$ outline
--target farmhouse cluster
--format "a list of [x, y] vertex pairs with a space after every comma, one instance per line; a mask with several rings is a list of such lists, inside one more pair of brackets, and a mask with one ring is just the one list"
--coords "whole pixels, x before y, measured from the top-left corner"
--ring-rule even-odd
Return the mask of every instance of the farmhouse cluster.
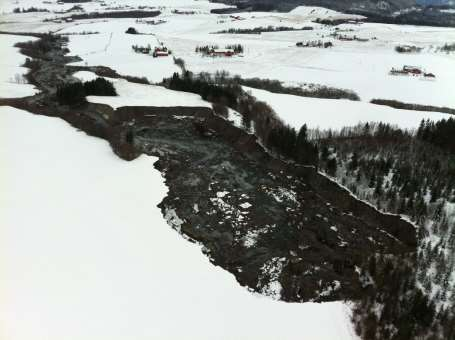
[[351, 41], [366, 42], [370, 40], [367, 38], [361, 38], [355, 35], [351, 35], [353, 36], [343, 34], [333, 33], [332, 36], [336, 39], [340, 40], [341, 41]]
[[174, 14], [185, 15], [195, 15], [196, 13], [196, 11], [190, 10], [183, 10], [176, 9], [172, 10], [173, 15]]
[[136, 19], [136, 24], [140, 24], [155, 25], [163, 24], [167, 22], [168, 21], [160, 19], [156, 20], [152, 20]]
[[143, 46], [134, 45], [132, 46], [132, 50], [136, 53], [151, 55], [156, 58], [157, 57], [164, 57], [168, 56], [172, 53], [171, 52], [167, 47], [162, 44], [160, 46], [152, 48], [150, 44], [145, 47]]
[[244, 20], [246, 19], [238, 15], [230, 15], [229, 17], [233, 20], [231, 21], [237, 21]]
[[312, 40], [314, 41], [301, 42], [297, 42], [296, 45], [298, 47], [309, 47], [326, 48], [333, 47], [333, 43], [329, 41], [325, 42], [324, 42], [320, 40]]
[[209, 45], [205, 46], [198, 46], [195, 48], [195, 52], [201, 54], [205, 56], [218, 57], [231, 57], [237, 55], [241, 55], [242, 52], [243, 54], [244, 49], [242, 45], [238, 44], [234, 45], [228, 45], [224, 47], [226, 48], [220, 48], [216, 45], [210, 46]]
[[396, 75], [415, 76], [422, 76], [426, 78], [435, 78], [434, 74], [430, 72], [425, 72], [421, 67], [415, 66], [405, 65], [400, 69], [392, 68], [390, 72], [388, 72], [392, 75]]

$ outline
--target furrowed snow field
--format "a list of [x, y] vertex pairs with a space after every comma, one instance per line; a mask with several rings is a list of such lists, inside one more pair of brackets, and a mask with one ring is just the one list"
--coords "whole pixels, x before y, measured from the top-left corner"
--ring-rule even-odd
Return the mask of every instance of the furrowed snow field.
[[[77, 31], [71, 28], [62, 30], [61, 33], [72, 32], [79, 32], [85, 30], [99, 31], [101, 34], [85, 35], [76, 35], [70, 36], [70, 40], [68, 46], [70, 50], [70, 55], [78, 54], [84, 61], [73, 63], [73, 65], [83, 65], [96, 66], [101, 65], [110, 67], [115, 70], [120, 74], [141, 77], [146, 77], [149, 81], [158, 82], [180, 70], [174, 63], [172, 56], [158, 58], [154, 58], [150, 55], [146, 55], [133, 52], [132, 45], [146, 46], [151, 44], [152, 48], [160, 45], [156, 37], [150, 34], [144, 35], [134, 35], [124, 33], [128, 28], [134, 26], [134, 20], [130, 19], [122, 19], [114, 21], [104, 21], [99, 23], [86, 25], [79, 25]], [[150, 33], [150, 25], [140, 25], [139, 31], [145, 33]]]
[[[351, 16], [321, 8], [300, 7], [289, 13], [273, 13], [255, 12], [239, 14], [245, 20], [235, 20], [226, 15], [212, 15], [207, 12], [215, 5], [204, 1], [176, 0], [169, 3], [158, 0], [147, 2], [148, 6], [159, 8], [163, 13], [155, 19], [164, 19], [166, 23], [158, 25], [137, 24], [134, 19], [80, 20], [75, 23], [57, 24], [40, 22], [37, 18], [55, 15], [31, 13], [16, 15], [14, 24], [11, 14], [4, 17], [12, 23], [5, 23], [4, 28], [18, 29], [17, 18], [24, 18], [24, 29], [44, 31], [57, 30], [61, 33], [70, 33], [86, 31], [100, 31], [98, 35], [70, 36], [69, 50], [71, 55], [78, 55], [84, 60], [78, 65], [107, 65], [122, 74], [146, 77], [155, 82], [180, 70], [173, 64], [172, 57], [156, 58], [134, 53], [131, 49], [132, 44], [157, 46], [161, 42], [171, 49], [174, 55], [184, 59], [189, 70], [196, 72], [213, 72], [224, 70], [246, 77], [277, 79], [292, 85], [314, 83], [353, 90], [358, 93], [363, 101], [369, 101], [374, 98], [391, 99], [417, 104], [455, 107], [455, 98], [451, 92], [452, 81], [455, 77], [455, 54], [446, 54], [434, 51], [436, 47], [455, 41], [455, 29], [377, 24], [347, 24], [331, 27], [311, 22], [317, 18], [338, 18]], [[242, 57], [218, 58], [203, 57], [193, 51], [197, 45], [215, 44], [221, 47], [235, 43], [243, 44], [246, 50]], [[311, 27], [315, 30], [251, 34], [212, 34], [218, 31], [233, 28], [250, 28], [270, 26]], [[390, 76], [389, 71], [393, 68], [401, 68], [405, 65], [414, 65], [437, 75], [435, 80], [427, 80], [422, 77], [402, 76]], [[328, 40], [334, 43], [334, 48], [297, 48], [296, 41]], [[397, 44], [412, 44], [423, 48], [422, 53], [400, 54], [393, 50]], [[335, 33], [369, 39], [365, 42], [338, 40], [329, 35]], [[132, 10], [142, 3], [138, 0], [117, 2], [107, 2], [109, 6], [130, 5]], [[194, 10], [196, 15], [181, 15], [170, 13], [173, 8]], [[128, 27], [134, 27], [140, 32], [155, 35], [129, 35], [124, 33]], [[80, 4], [88, 10], [107, 10], [94, 3]], [[37, 1], [28, 0], [23, 4], [33, 4], [39, 7], [48, 6]]]
[[355, 339], [349, 320], [349, 308], [341, 302], [317, 304], [289, 304], [254, 295], [238, 285], [232, 275], [210, 264], [198, 245], [188, 242], [166, 224], [157, 205], [166, 194], [164, 179], [153, 166], [157, 158], [144, 156], [131, 162], [122, 161], [114, 155], [105, 141], [91, 137], [77, 131], [60, 119], [34, 115], [8, 107], [0, 107], [0, 157], [4, 182], [0, 199], [0, 247], [1, 251], [0, 300], [0, 338], [11, 340], [36, 340], [195, 339], [313, 339], [318, 340]]
[[[205, 101], [198, 95], [191, 93], [173, 91], [161, 86], [150, 85], [146, 85], [129, 82], [123, 79], [105, 78], [113, 83], [118, 95], [119, 96], [88, 96], [87, 99], [90, 102], [108, 105], [115, 109], [122, 106], [160, 106], [164, 107], [175, 106], [206, 107], [211, 107], [210, 103]], [[93, 72], [81, 71], [72, 75], [82, 81], [88, 81], [98, 78]]]
[[[277, 79], [292, 85], [313, 83], [353, 90], [358, 93], [363, 102], [374, 98], [391, 99], [417, 104], [455, 107], [455, 98], [452, 94], [451, 84], [455, 76], [455, 55], [435, 52], [436, 47], [455, 40], [455, 29], [405, 26], [378, 24], [346, 24], [339, 26], [338, 34], [370, 39], [366, 42], [336, 40], [328, 35], [335, 32], [334, 28], [312, 23], [313, 14], [307, 16], [288, 13], [277, 14], [254, 12], [240, 15], [246, 20], [234, 21], [228, 17], [205, 14], [191, 15], [178, 15], [165, 13], [160, 16], [167, 23], [155, 26], [136, 24], [130, 19], [82, 24], [64, 29], [62, 33], [89, 30], [102, 32], [98, 35], [82, 36], [71, 36], [69, 46], [71, 53], [81, 56], [84, 60], [80, 65], [107, 65], [121, 73], [147, 77], [154, 81], [158, 81], [178, 70], [169, 58], [153, 58], [149, 56], [136, 54], [131, 51], [132, 44], [157, 46], [158, 40], [170, 48], [175, 56], [183, 58], [189, 70], [196, 72], [215, 72], [222, 69], [246, 77]], [[250, 28], [269, 25], [298, 27], [307, 26], [315, 27], [313, 31], [297, 31], [254, 34], [212, 34], [218, 31], [231, 28]], [[245, 46], [245, 51], [242, 56], [226, 57], [204, 57], [194, 51], [197, 45], [216, 45], [220, 47], [239, 43]], [[388, 75], [392, 68], [400, 69], [405, 65], [414, 65], [436, 75], [435, 79], [429, 80], [423, 77]], [[313, 40], [331, 41], [335, 45], [332, 49], [295, 47], [296, 42]], [[400, 54], [394, 51], [394, 47], [400, 44], [414, 44], [425, 49], [420, 53], [410, 54]], [[136, 27], [140, 32], [156, 34], [133, 36], [123, 33], [130, 26]]]
[[[368, 42], [340, 42], [325, 38], [324, 41], [332, 41], [336, 45], [330, 49], [308, 48], [299, 48], [295, 46], [296, 42], [321, 39], [322, 35], [329, 33], [320, 30], [295, 32], [263, 33], [259, 35], [215, 35], [212, 39], [220, 45], [240, 43], [247, 47], [243, 57], [225, 58], [206, 58], [187, 52], [186, 41], [181, 37], [167, 39], [177, 55], [185, 58], [188, 68], [196, 72], [208, 71], [213, 72], [224, 69], [247, 78], [254, 77], [276, 79], [289, 83], [313, 83], [354, 90], [365, 102], [375, 98], [393, 99], [407, 102], [440, 106], [455, 106], [455, 99], [451, 94], [450, 85], [455, 76], [455, 59], [453, 55], [437, 54], [428, 52], [412, 55], [401, 55], [392, 50], [399, 41], [406, 42], [405, 36], [418, 40], [421, 35], [423, 41], [433, 35], [439, 40], [453, 41], [455, 37], [455, 30], [429, 30], [421, 32], [421, 28], [415, 28], [415, 34], [401, 33], [397, 27], [382, 25], [383, 31], [394, 30], [398, 39]], [[436, 81], [429, 81], [414, 77], [392, 76], [388, 74], [392, 67], [399, 68], [407, 64], [419, 66], [437, 75]], [[375, 24], [365, 24], [361, 26], [371, 27], [371, 32], [364, 28], [365, 33], [354, 33], [364, 37], [380, 36], [381, 32]]]
[[390, 107], [357, 101], [313, 98], [296, 96], [292, 95], [272, 93], [268, 91], [245, 87], [244, 89], [250, 92], [253, 96], [262, 101], [267, 102], [282, 119], [293, 127], [298, 129], [305, 123], [309, 128], [338, 129], [348, 126], [353, 126], [361, 122], [386, 122], [404, 129], [414, 129], [418, 127], [422, 119], [438, 120], [443, 119], [448, 119], [452, 115], [435, 112], [429, 112], [395, 109]]
[[[176, 71], [171, 58], [153, 58], [149, 56], [136, 54], [129, 50], [131, 40], [138, 39], [144, 44], [160, 41], [165, 43], [177, 57], [183, 57], [189, 69], [195, 72], [213, 72], [224, 70], [247, 77], [278, 79], [292, 85], [314, 83], [355, 90], [360, 95], [362, 102], [337, 101], [309, 98], [299, 98], [277, 95], [259, 96], [260, 91], [256, 92], [260, 99], [270, 103], [285, 121], [297, 127], [306, 122], [310, 126], [325, 128], [338, 128], [367, 121], [383, 121], [406, 128], [415, 128], [423, 117], [437, 120], [448, 116], [439, 113], [398, 110], [366, 103], [373, 98], [393, 99], [416, 104], [455, 107], [455, 98], [452, 94], [450, 83], [455, 77], [455, 56], [425, 50], [419, 54], [398, 54], [393, 49], [395, 45], [402, 43], [413, 43], [423, 46], [440, 45], [455, 38], [455, 30], [451, 29], [371, 24], [355, 25], [342, 25], [347, 29], [354, 29], [360, 37], [380, 37], [368, 42], [341, 42], [332, 40], [336, 46], [332, 49], [302, 48], [295, 47], [295, 41], [317, 39], [319, 35], [327, 34], [320, 25], [308, 23], [315, 27], [315, 31], [265, 33], [258, 35], [209, 34], [224, 27], [255, 27], [269, 24], [298, 26], [306, 22], [302, 16], [293, 14], [250, 13], [243, 15], [249, 19], [236, 22], [217, 24], [218, 17], [204, 14], [193, 16], [162, 15], [167, 23], [155, 27], [147, 25], [135, 25], [133, 20], [126, 19], [117, 27], [112, 39], [122, 52], [108, 52], [112, 59], [100, 52], [93, 51], [93, 46], [101, 46], [108, 38], [107, 34], [87, 36], [71, 36], [69, 46], [71, 53], [80, 55], [88, 64], [93, 65], [105, 63], [122, 73], [140, 76], [144, 75], [153, 81], [158, 81]], [[245, 47], [244, 57], [218, 58], [204, 57], [194, 52], [195, 46], [215, 43], [222, 47], [229, 44], [242, 43]], [[392, 76], [387, 73], [393, 67], [398, 68], [406, 64], [417, 65], [438, 75], [436, 80], [426, 80], [422, 77], [404, 76]], [[103, 32], [110, 29], [112, 23], [102, 22], [94, 24], [82, 24], [64, 31], [96, 30]], [[131, 37], [123, 33], [131, 25], [144, 32], [154, 32], [155, 36], [142, 35]], [[276, 103], [289, 99], [285, 106]]]
[[0, 49], [1, 53], [0, 66], [0, 98], [13, 98], [29, 96], [33, 95], [39, 91], [33, 85], [28, 84], [24, 76], [28, 71], [28, 69], [20, 66], [25, 62], [26, 57], [19, 53], [19, 49], [13, 46], [17, 43], [37, 39], [33, 37], [6, 35], [0, 35]]
[[[247, 20], [236, 21], [226, 18], [206, 16], [205, 20], [194, 19], [190, 16], [169, 17], [167, 26], [163, 25], [156, 28], [156, 34], [172, 48], [175, 54], [185, 60], [189, 69], [195, 72], [212, 72], [223, 70], [246, 77], [255, 77], [277, 79], [291, 84], [314, 83], [355, 90], [365, 102], [375, 98], [383, 98], [427, 105], [448, 106], [455, 107], [455, 100], [450, 90], [451, 83], [455, 76], [455, 56], [434, 52], [430, 47], [440, 46], [455, 39], [455, 29], [373, 24], [354, 25], [350, 24], [341, 25], [339, 33], [362, 38], [373, 39], [366, 42], [346, 41], [335, 40], [327, 35], [335, 32], [334, 28], [311, 23], [307, 17], [290, 14], [251, 13], [240, 15]], [[222, 58], [203, 57], [193, 51], [197, 45], [216, 44], [221, 47], [235, 43], [244, 44], [245, 52], [242, 57]], [[297, 31], [254, 34], [209, 34], [227, 28], [250, 28], [267, 25], [300, 27], [312, 25], [315, 29], [311, 31]], [[399, 68], [405, 65], [415, 65], [435, 74], [437, 78], [433, 81], [415, 77], [393, 76], [388, 74], [392, 67]], [[295, 46], [296, 42], [310, 40], [332, 41], [335, 46], [329, 49], [309, 48], [299, 48]], [[399, 44], [416, 44], [427, 49], [418, 54], [399, 54], [394, 51], [394, 47]]]

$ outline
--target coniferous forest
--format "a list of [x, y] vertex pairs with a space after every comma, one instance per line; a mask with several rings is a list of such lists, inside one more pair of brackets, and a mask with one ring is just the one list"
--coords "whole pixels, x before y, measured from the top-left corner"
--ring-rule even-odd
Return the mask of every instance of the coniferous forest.
[[312, 131], [321, 149], [319, 165], [324, 171], [345, 186], [361, 199], [368, 201], [382, 211], [404, 215], [416, 225], [419, 245], [416, 253], [402, 258], [388, 258], [386, 254], [380, 254], [365, 264], [362, 275], [371, 279], [365, 288], [368, 292], [356, 306], [354, 317], [359, 333], [365, 339], [455, 339], [455, 262], [453, 255], [455, 248], [455, 156], [452, 138], [455, 125], [453, 119], [436, 122], [422, 121], [417, 131], [404, 131], [386, 124], [365, 124], [339, 131]]
[[[183, 75], [176, 74], [162, 82], [171, 89], [200, 94], [202, 98], [215, 104], [216, 111], [227, 113], [219, 107], [229, 107], [242, 115], [243, 128], [253, 131], [268, 151], [283, 159], [305, 165], [313, 165], [343, 185], [359, 198], [370, 203], [383, 212], [400, 214], [414, 223], [418, 237], [418, 247], [416, 252], [398, 258], [377, 252], [375, 257], [366, 258], [359, 274], [363, 284], [364, 293], [361, 299], [355, 303], [353, 318], [357, 332], [363, 339], [372, 340], [392, 339], [397, 340], [420, 339], [455, 339], [455, 260], [452, 255], [455, 249], [455, 143], [452, 137], [455, 131], [455, 120], [451, 119], [436, 122], [422, 121], [417, 131], [404, 130], [385, 123], [367, 123], [334, 131], [310, 130], [304, 124], [298, 131], [281, 121], [269, 105], [258, 100], [242, 89], [243, 79], [229, 76], [228, 72], [219, 72], [214, 75], [187, 72]], [[272, 81], [255, 80], [268, 86]]]

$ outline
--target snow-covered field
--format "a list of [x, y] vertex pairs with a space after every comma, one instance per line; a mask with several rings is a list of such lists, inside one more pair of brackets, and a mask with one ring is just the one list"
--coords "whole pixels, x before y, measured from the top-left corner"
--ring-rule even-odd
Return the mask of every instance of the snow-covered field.
[[23, 97], [33, 95], [39, 91], [33, 85], [28, 84], [24, 76], [27, 73], [28, 69], [20, 66], [25, 62], [26, 57], [19, 53], [19, 49], [13, 46], [17, 43], [37, 39], [33, 37], [9, 35], [0, 35], [0, 49], [1, 53], [0, 64], [0, 98], [10, 98]]
[[[146, 77], [155, 82], [179, 70], [173, 63], [172, 57], [156, 58], [134, 53], [131, 49], [132, 44], [157, 46], [161, 41], [171, 49], [174, 55], [183, 58], [191, 72], [212, 72], [224, 70], [247, 77], [257, 77], [275, 79], [295, 85], [313, 83], [349, 89], [358, 93], [364, 102], [373, 98], [390, 99], [426, 105], [455, 107], [455, 98], [452, 94], [451, 85], [455, 75], [455, 54], [435, 53], [435, 47], [455, 41], [455, 29], [377, 24], [346, 24], [335, 27], [324, 26], [311, 21], [318, 18], [339, 18], [347, 15], [326, 9], [314, 7], [300, 7], [289, 13], [275, 13], [253, 12], [239, 15], [245, 20], [235, 20], [226, 15], [209, 14], [210, 8], [223, 6], [202, 1], [176, 0], [169, 2], [155, 0], [146, 3], [163, 11], [159, 18], [167, 22], [160, 25], [137, 24], [134, 19], [98, 20], [81, 20], [74, 23], [43, 23], [39, 18], [56, 15], [31, 13], [15, 15], [6, 14], [0, 28], [20, 30], [57, 30], [61, 33], [70, 33], [86, 31], [99, 31], [96, 35], [71, 35], [69, 44], [70, 54], [79, 55], [83, 60], [79, 65], [107, 65], [122, 74]], [[193, 51], [197, 45], [216, 44], [221, 47], [234, 43], [244, 44], [245, 52], [242, 57], [222, 58], [203, 57]], [[233, 28], [250, 28], [269, 25], [298, 27], [311, 26], [315, 30], [266, 33], [258, 35], [212, 34], [217, 31]], [[391, 68], [400, 68], [406, 65], [414, 65], [437, 75], [435, 80], [425, 80], [421, 77], [388, 75]], [[131, 10], [142, 4], [140, 0], [130, 0], [119, 2], [107, 2], [107, 7], [99, 7], [97, 2], [80, 4], [88, 10], [106, 10], [111, 7], [131, 5]], [[335, 46], [328, 49], [295, 47], [296, 42], [310, 40], [332, 41]], [[423, 48], [422, 53], [400, 54], [395, 52], [394, 47], [399, 44], [412, 44]], [[335, 33], [369, 39], [365, 42], [336, 40], [330, 34]], [[195, 10], [196, 15], [181, 15], [170, 13], [174, 8]], [[128, 27], [134, 27], [139, 31], [151, 35], [129, 35], [124, 33]], [[38, 7], [49, 6], [36, 0], [21, 0], [26, 4], [34, 4]], [[28, 22], [18, 27], [18, 18]], [[49, 8], [55, 10], [54, 6], [68, 6], [52, 4]], [[5, 7], [13, 2], [6, 2]]]
[[[151, 45], [152, 48], [159, 46], [159, 40], [152, 34], [151, 25], [134, 25], [134, 19], [122, 19], [114, 21], [103, 21], [95, 24], [79, 25], [75, 28], [71, 27], [63, 30], [59, 33], [68, 33], [81, 32], [85, 30], [97, 31], [101, 34], [83, 35], [71, 35], [69, 43], [70, 55], [79, 55], [84, 61], [73, 63], [75, 65], [85, 65], [94, 66], [101, 65], [110, 67], [121, 74], [142, 77], [146, 77], [149, 81], [158, 82], [180, 70], [174, 63], [172, 56], [155, 58], [149, 55], [134, 53], [132, 49], [132, 45], [144, 46]], [[126, 34], [125, 31], [130, 27], [136, 27], [141, 32], [150, 34], [138, 35]]]
[[[119, 96], [88, 96], [87, 99], [90, 102], [108, 105], [115, 109], [122, 106], [160, 106], [164, 107], [175, 106], [206, 107], [211, 107], [211, 103], [202, 100], [200, 96], [195, 94], [175, 91], [164, 88], [166, 87], [151, 85], [146, 85], [129, 82], [123, 79], [105, 78], [113, 83], [118, 95]], [[98, 78], [93, 72], [81, 71], [72, 75], [82, 81], [88, 81]]]
[[[204, 18], [180, 17], [169, 18], [169, 23], [174, 22], [173, 27], [162, 25], [156, 28], [156, 35], [173, 49], [174, 53], [185, 60], [189, 69], [195, 72], [214, 72], [221, 69], [246, 77], [255, 77], [275, 79], [294, 84], [311, 83], [321, 84], [353, 90], [358, 93], [363, 101], [368, 101], [374, 98], [392, 99], [419, 104], [455, 107], [455, 99], [452, 95], [450, 85], [455, 76], [455, 54], [435, 53], [431, 48], [455, 40], [455, 29], [373, 24], [356, 25], [352, 24], [341, 25], [338, 33], [372, 39], [366, 42], [346, 41], [335, 40], [327, 35], [335, 32], [333, 27], [325, 27], [311, 22], [306, 18], [289, 14], [249, 13], [246, 20], [234, 21], [208, 15]], [[242, 57], [222, 58], [207, 58], [195, 53], [194, 49], [197, 45], [216, 44], [221, 47], [240, 42], [246, 49]], [[254, 34], [209, 34], [227, 28], [250, 28], [267, 25], [300, 27], [305, 26], [314, 26], [314, 31], [297, 31]], [[415, 77], [392, 76], [388, 74], [391, 68], [400, 68], [405, 65], [415, 65], [436, 75], [436, 79], [431, 81]], [[329, 49], [311, 48], [299, 48], [295, 46], [296, 42], [310, 40], [332, 41], [335, 46]], [[399, 54], [394, 51], [394, 47], [399, 44], [415, 44], [427, 49], [418, 54]]]
[[[355, 90], [364, 102], [374, 98], [393, 99], [417, 104], [455, 107], [455, 98], [451, 92], [450, 85], [455, 76], [455, 56], [434, 52], [431, 48], [455, 40], [455, 29], [372, 24], [344, 24], [338, 33], [372, 39], [366, 42], [340, 41], [328, 36], [335, 30], [309, 21], [314, 17], [292, 14], [251, 13], [243, 15], [246, 20], [232, 21], [227, 17], [206, 14], [192, 15], [177, 15], [165, 13], [159, 17], [168, 22], [156, 26], [137, 24], [131, 19], [82, 24], [65, 28], [60, 32], [100, 31], [99, 35], [71, 36], [69, 46], [71, 53], [81, 56], [84, 60], [80, 65], [107, 65], [121, 73], [146, 77], [153, 81], [158, 81], [178, 70], [170, 58], [153, 58], [133, 53], [131, 49], [132, 44], [156, 46], [160, 40], [171, 49], [176, 57], [183, 57], [189, 69], [195, 72], [214, 72], [221, 69], [246, 77], [256, 77], [274, 79], [293, 84], [314, 83]], [[245, 52], [242, 57], [222, 58], [203, 57], [193, 51], [197, 45], [215, 44], [221, 47], [236, 43], [244, 44]], [[307, 26], [315, 27], [313, 31], [300, 31], [265, 33], [259, 35], [211, 34], [217, 31], [230, 28], [250, 28], [269, 25], [298, 27]], [[391, 68], [400, 68], [405, 65], [415, 65], [436, 75], [436, 80], [426, 80], [421, 77], [388, 75]], [[295, 46], [296, 42], [309, 40], [332, 41], [335, 46], [329, 49], [309, 48], [299, 48]], [[415, 54], [400, 54], [393, 51], [397, 44], [415, 44], [424, 48], [423, 52]], [[155, 34], [132, 36], [123, 33], [129, 26], [135, 27], [142, 32]]]
[[38, 116], [8, 107], [0, 107], [0, 161], [2, 165], [2, 194], [0, 198], [0, 247], [1, 251], [0, 300], [0, 338], [11, 340], [40, 340], [191, 339], [303, 339], [326, 340], [355, 338], [349, 322], [349, 308], [341, 302], [318, 304], [288, 304], [252, 294], [238, 285], [232, 275], [210, 264], [197, 245], [188, 242], [166, 224], [157, 205], [166, 193], [165, 181], [153, 166], [156, 158], [143, 156], [133, 162], [124, 162], [114, 155], [105, 141], [84, 135], [57, 118]]
[[422, 119], [438, 120], [450, 118], [452, 115], [435, 112], [428, 112], [396, 109], [386, 106], [357, 101], [328, 99], [312, 98], [283, 94], [276, 94], [268, 91], [245, 87], [243, 88], [248, 91], [259, 100], [267, 102], [284, 121], [298, 130], [305, 123], [309, 128], [338, 129], [348, 126], [353, 126], [361, 122], [387, 122], [393, 125], [406, 129], [414, 129], [418, 127]]
[[[255, 13], [241, 14], [246, 20], [234, 21], [227, 17], [206, 14], [192, 15], [174, 15], [166, 12], [161, 17], [168, 22], [156, 26], [137, 24], [131, 19], [124, 19], [113, 22], [82, 23], [77, 26], [66, 28], [61, 32], [100, 31], [99, 35], [70, 36], [69, 50], [85, 59], [79, 65], [107, 65], [121, 73], [146, 77], [153, 81], [159, 81], [177, 71], [171, 57], [157, 58], [133, 53], [130, 48], [132, 44], [156, 46], [159, 40], [170, 48], [175, 56], [184, 58], [189, 70], [196, 72], [214, 72], [224, 70], [247, 77], [277, 79], [292, 85], [315, 83], [353, 90], [360, 95], [362, 103], [340, 102], [307, 98], [290, 99], [285, 111], [281, 108], [276, 111], [290, 124], [336, 128], [364, 121], [380, 120], [406, 127], [416, 127], [422, 118], [439, 119], [445, 115], [430, 113], [411, 112], [367, 104], [372, 98], [391, 99], [426, 105], [455, 107], [455, 98], [452, 93], [451, 84], [455, 76], [455, 54], [436, 53], [430, 48], [455, 40], [455, 29], [372, 24], [350, 24], [342, 25], [343, 34], [354, 35], [364, 38], [377, 38], [366, 42], [338, 41], [326, 36], [334, 30], [308, 21], [317, 14], [321, 17], [333, 15], [322, 11], [312, 12], [298, 9], [293, 14]], [[306, 25], [315, 27], [314, 31], [302, 31], [267, 33], [254, 35], [210, 34], [216, 31], [232, 27], [247, 28], [267, 25], [300, 27]], [[222, 58], [203, 57], [193, 51], [197, 45], [216, 44], [221, 47], [238, 42], [245, 46], [245, 52], [242, 57]], [[426, 71], [436, 74], [436, 80], [426, 80], [422, 77], [402, 76], [391, 76], [388, 72], [392, 67], [399, 68], [407, 64], [420, 66]], [[297, 48], [295, 42], [315, 39], [334, 42], [335, 47], [331, 49]], [[407, 43], [420, 46], [425, 48], [420, 54], [399, 54], [394, 51], [394, 46]], [[142, 32], [155, 34], [134, 36], [123, 33], [130, 26], [135, 27]], [[274, 108], [276, 103], [287, 96], [269, 96], [270, 103]]]

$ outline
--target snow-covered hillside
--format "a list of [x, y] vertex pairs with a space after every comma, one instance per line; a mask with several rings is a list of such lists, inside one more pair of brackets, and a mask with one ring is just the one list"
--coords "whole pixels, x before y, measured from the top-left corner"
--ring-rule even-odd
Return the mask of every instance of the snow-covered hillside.
[[278, 115], [285, 122], [298, 129], [305, 123], [310, 128], [335, 129], [340, 129], [347, 126], [353, 126], [361, 122], [386, 122], [404, 129], [414, 129], [418, 127], [422, 119], [438, 120], [451, 117], [451, 115], [437, 112], [426, 112], [396, 109], [386, 106], [372, 104], [359, 101], [327, 99], [302, 97], [293, 95], [270, 93], [272, 92], [246, 87], [243, 88], [248, 91], [259, 100], [266, 102], [271, 106]]
[[38, 92], [34, 86], [27, 83], [27, 81], [24, 77], [28, 70], [27, 68], [21, 66], [25, 61], [26, 57], [19, 53], [19, 49], [13, 46], [17, 43], [37, 39], [32, 37], [9, 35], [0, 35], [1, 58], [0, 61], [0, 98], [23, 97], [33, 95]]
[[362, 16], [342, 13], [329, 9], [321, 7], [305, 6], [299, 6], [288, 13], [293, 15], [300, 16], [308, 18], [331, 19], [347, 19], [345, 18], [351, 19], [362, 18]]
[[143, 156], [131, 162], [122, 161], [113, 154], [106, 142], [78, 132], [60, 119], [39, 116], [8, 107], [0, 107], [0, 161], [3, 165], [1, 178], [6, 178], [0, 198], [1, 302], [0, 338], [9, 340], [116, 339], [293, 339], [354, 339], [348, 307], [340, 302], [319, 304], [289, 304], [254, 295], [239, 286], [232, 275], [210, 264], [198, 246], [185, 240], [167, 225], [157, 207], [167, 191], [160, 173], [152, 167], [157, 158]]

